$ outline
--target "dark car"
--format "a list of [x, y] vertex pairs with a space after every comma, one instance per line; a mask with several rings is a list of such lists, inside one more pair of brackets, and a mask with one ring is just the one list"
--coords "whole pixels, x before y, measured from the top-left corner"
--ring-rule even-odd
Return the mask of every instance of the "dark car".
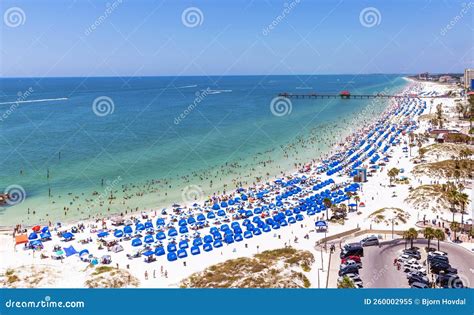
[[363, 247], [358, 243], [354, 243], [350, 244], [346, 244], [343, 248], [340, 254], [340, 258], [342, 259], [351, 256], [356, 256], [363, 257], [364, 255]]
[[418, 282], [415, 282], [410, 285], [411, 288], [425, 289], [430, 287], [427, 284]]
[[410, 285], [416, 282], [423, 283], [429, 285], [430, 283], [429, 279], [427, 277], [420, 274], [412, 274], [408, 279], [409, 286]]
[[449, 258], [446, 256], [428, 256], [428, 260], [430, 263], [437, 262], [444, 262], [449, 263]]
[[456, 274], [441, 274], [436, 277], [436, 284], [441, 287], [444, 288], [464, 288], [464, 285], [461, 278]]
[[430, 264], [432, 274], [433, 273], [439, 274], [441, 272], [445, 272], [445, 273], [451, 268], [452, 268], [450, 264], [449, 263], [441, 262], [435, 262]]
[[358, 269], [357, 265], [348, 265], [343, 268], [340, 269], [338, 274], [340, 275], [338, 276], [342, 276], [350, 273], [359, 274], [359, 267]]

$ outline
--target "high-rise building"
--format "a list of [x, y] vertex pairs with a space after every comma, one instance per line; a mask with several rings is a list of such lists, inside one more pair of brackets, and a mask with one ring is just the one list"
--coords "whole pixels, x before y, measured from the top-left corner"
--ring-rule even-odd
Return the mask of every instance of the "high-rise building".
[[464, 74], [464, 88], [474, 90], [473, 86], [474, 84], [474, 69], [465, 69]]

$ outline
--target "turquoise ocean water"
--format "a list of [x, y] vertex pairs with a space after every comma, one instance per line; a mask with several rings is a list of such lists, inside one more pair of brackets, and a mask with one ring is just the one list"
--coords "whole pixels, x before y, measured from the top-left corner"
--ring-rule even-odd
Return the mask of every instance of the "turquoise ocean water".
[[33, 224], [40, 221], [60, 221], [82, 219], [101, 213], [114, 213], [144, 208], [157, 209], [170, 206], [172, 202], [182, 203], [275, 176], [283, 170], [293, 169], [294, 164], [317, 158], [355, 126], [348, 122], [363, 112], [367, 117], [359, 117], [360, 123], [383, 110], [385, 103], [373, 104], [372, 100], [292, 100], [291, 104], [272, 101], [280, 92], [301, 93], [337, 93], [342, 90], [349, 90], [355, 94], [389, 93], [399, 91], [407, 82], [399, 75], [322, 75], [318, 76], [247, 76], [199, 77], [72, 78], [0, 78], [0, 193], [13, 185], [22, 188], [26, 196], [21, 203], [0, 206], [0, 225], [4, 226], [19, 223]]

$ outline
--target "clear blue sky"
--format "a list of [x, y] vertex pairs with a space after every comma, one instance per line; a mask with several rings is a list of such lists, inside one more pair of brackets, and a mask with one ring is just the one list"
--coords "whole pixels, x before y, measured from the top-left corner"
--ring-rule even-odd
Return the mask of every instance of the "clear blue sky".
[[[89, 35], [87, 28], [103, 15], [107, 4], [115, 1], [88, 0], [26, 0], [22, 1], [2, 0], [0, 4], [2, 18], [1, 46], [1, 76], [117, 76], [158, 75], [320, 74], [363, 73], [461, 72], [464, 68], [473, 66], [474, 48], [473, 4], [468, 1], [430, 1], [402, 0], [360, 1], [354, 0], [332, 1], [291, 0], [283, 1], [260, 0], [248, 1], [239, 0], [181, 1], [123, 0]], [[201, 25], [191, 28], [182, 23], [182, 12], [189, 7], [198, 7], [202, 13]], [[366, 7], [375, 7], [380, 13], [377, 26], [365, 27], [360, 21], [360, 13]], [[20, 7], [24, 14], [23, 24], [16, 27], [6, 26], [5, 15], [10, 7]], [[282, 14], [286, 15], [266, 35], [264, 29]], [[284, 14], [285, 3], [291, 6], [290, 13]], [[446, 25], [454, 23], [453, 27], [446, 29]]]

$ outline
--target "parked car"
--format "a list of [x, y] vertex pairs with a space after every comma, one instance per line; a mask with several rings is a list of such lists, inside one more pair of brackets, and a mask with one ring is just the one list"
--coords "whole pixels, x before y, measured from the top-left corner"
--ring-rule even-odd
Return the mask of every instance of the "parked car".
[[430, 263], [431, 272], [438, 274], [442, 271], [446, 273], [450, 272], [451, 273], [457, 273], [457, 271], [454, 267], [453, 269], [449, 263], [441, 262]]
[[422, 274], [426, 274], [426, 269], [424, 268], [420, 265], [414, 265], [416, 264], [409, 266], [408, 266], [404, 268], [404, 271], [407, 272], [412, 272], [416, 271]]
[[341, 260], [341, 264], [343, 264], [348, 260], [352, 260], [358, 263], [361, 263], [361, 258], [358, 256], [349, 256], [345, 258], [342, 258]]
[[410, 285], [415, 282], [423, 283], [429, 285], [430, 283], [429, 278], [421, 274], [412, 274], [408, 279], [408, 281], [409, 285]]
[[[346, 275], [347, 276], [352, 280], [353, 284], [354, 282], [355, 287], [359, 288], [363, 288], [363, 283], [359, 276], [355, 274], [347, 274], [338, 278], [338, 283], [341, 283]], [[349, 275], [356, 275], [354, 276], [348, 276]]]
[[[355, 273], [348, 273], [344, 275], [345, 277], [346, 276], [352, 279], [353, 280], [360, 280], [360, 278], [359, 274]], [[340, 277], [337, 279], [342, 281], [343, 277], [343, 276]]]
[[409, 260], [413, 258], [413, 257], [410, 256], [406, 254], [404, 254], [400, 255], [397, 259], [397, 262], [404, 263]]
[[428, 259], [427, 259], [429, 263], [440, 262], [449, 263], [449, 258], [446, 256], [428, 256]]
[[439, 251], [431, 251], [433, 252], [429, 252], [428, 255], [428, 259], [432, 258], [430, 257], [439, 256], [447, 256], [449, 255], [445, 252]]
[[415, 282], [410, 285], [411, 288], [425, 289], [430, 287], [427, 284], [418, 282]]
[[365, 238], [360, 241], [360, 245], [365, 247], [366, 246], [378, 246], [379, 244], [379, 240], [377, 236], [373, 235]]
[[354, 243], [350, 244], [346, 244], [343, 248], [340, 254], [340, 258], [346, 258], [350, 256], [357, 256], [362, 257], [364, 256], [363, 247], [358, 243]]
[[349, 266], [356, 266], [357, 268], [361, 268], [361, 263], [358, 263], [353, 260], [346, 260], [346, 262], [345, 263], [340, 265], [340, 269], [343, 269]]
[[359, 269], [357, 265], [350, 265], [345, 267], [341, 269], [340, 268], [338, 275], [341, 276], [345, 275], [346, 274], [353, 273], [357, 274], [359, 273]]
[[421, 259], [421, 255], [419, 251], [412, 249], [406, 249], [408, 250], [404, 250], [403, 253], [405, 255], [407, 255], [418, 260]]
[[413, 276], [418, 276], [423, 277], [427, 275], [421, 271], [416, 270], [416, 271], [407, 272], [406, 274], [407, 278], [407, 279]]

